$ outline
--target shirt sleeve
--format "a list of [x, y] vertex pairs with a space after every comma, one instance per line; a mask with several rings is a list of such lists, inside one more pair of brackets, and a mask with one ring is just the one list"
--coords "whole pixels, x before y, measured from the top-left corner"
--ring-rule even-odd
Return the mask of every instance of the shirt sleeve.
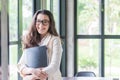
[[51, 62], [50, 63], [47, 67], [43, 68], [43, 72], [44, 71], [49, 75], [54, 74], [58, 69], [59, 71], [61, 61], [62, 53], [62, 47], [60, 37], [59, 39], [58, 37], [54, 39], [52, 43], [53, 43], [52, 48], [53, 46], [52, 50], [53, 48], [52, 53]]
[[25, 64], [25, 59], [24, 61], [25, 54], [23, 53], [17, 65], [17, 69], [21, 76], [23, 76], [22, 72], [20, 71], [24, 70], [22, 69], [26, 67]]

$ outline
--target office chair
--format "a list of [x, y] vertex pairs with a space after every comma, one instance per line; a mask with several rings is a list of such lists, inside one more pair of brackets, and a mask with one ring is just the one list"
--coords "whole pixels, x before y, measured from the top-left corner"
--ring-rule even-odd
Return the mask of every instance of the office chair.
[[81, 71], [76, 73], [75, 77], [96, 77], [95, 73], [91, 71]]

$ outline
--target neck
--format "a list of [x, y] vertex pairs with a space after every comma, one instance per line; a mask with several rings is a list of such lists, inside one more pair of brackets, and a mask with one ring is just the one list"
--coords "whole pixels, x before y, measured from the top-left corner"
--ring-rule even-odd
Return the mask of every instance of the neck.
[[41, 39], [45, 37], [48, 33], [44, 34], [41, 34]]

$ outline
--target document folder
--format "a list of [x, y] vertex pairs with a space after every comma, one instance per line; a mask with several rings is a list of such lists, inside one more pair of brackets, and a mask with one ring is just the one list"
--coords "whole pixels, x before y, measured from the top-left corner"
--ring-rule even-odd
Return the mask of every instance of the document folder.
[[46, 67], [47, 65], [47, 47], [45, 46], [38, 46], [34, 47], [28, 48], [24, 50], [25, 56], [25, 60], [26, 66], [34, 68]]

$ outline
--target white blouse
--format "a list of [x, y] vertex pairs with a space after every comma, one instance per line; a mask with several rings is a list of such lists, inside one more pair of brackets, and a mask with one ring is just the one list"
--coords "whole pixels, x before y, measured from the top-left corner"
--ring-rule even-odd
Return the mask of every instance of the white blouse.
[[[43, 71], [45, 71], [48, 75], [48, 80], [62, 80], [60, 69], [61, 58], [62, 56], [62, 51], [63, 51], [60, 38], [56, 36], [52, 35], [48, 33], [41, 41], [39, 44], [41, 46], [46, 45], [48, 50], [47, 51], [48, 62], [48, 66], [44, 68], [43, 67]], [[25, 63], [24, 58], [24, 51], [23, 54], [17, 66], [18, 70], [18, 72], [22, 73], [21, 72], [21, 71], [25, 66], [26, 68], [24, 61]]]

